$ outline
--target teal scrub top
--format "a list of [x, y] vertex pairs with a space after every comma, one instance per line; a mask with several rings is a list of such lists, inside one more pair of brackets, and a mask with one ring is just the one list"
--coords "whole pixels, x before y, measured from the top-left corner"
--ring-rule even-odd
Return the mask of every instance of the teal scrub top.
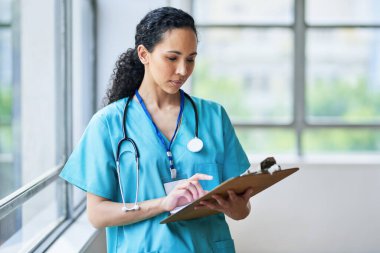
[[[187, 143], [195, 136], [195, 120], [194, 111], [189, 99], [185, 99], [185, 105], [181, 124], [171, 149], [177, 174], [176, 180], [188, 178], [197, 173], [213, 175], [213, 181], [199, 181], [204, 189], [210, 190], [229, 178], [237, 176], [244, 172], [250, 165], [248, 159], [239, 142], [232, 125], [223, 107], [217, 103], [193, 97], [199, 116], [199, 137], [203, 140], [204, 146], [200, 152], [194, 153], [187, 150]], [[129, 225], [106, 227], [107, 252], [179, 252], [183, 253], [190, 252], [235, 252], [234, 244], [223, 213], [196, 219], [165, 224], [159, 223], [170, 214], [163, 213], [152, 218]], [[87, 192], [103, 197], [115, 202], [122, 202], [116, 170], [116, 154], [118, 142], [123, 138], [122, 124], [123, 113], [127, 98], [123, 98], [103, 108], [93, 116], [82, 137], [69, 158], [60, 175], [65, 180]], [[133, 99], [129, 105], [126, 122], [128, 136], [135, 141], [140, 153], [140, 189], [138, 197], [139, 202], [166, 196], [164, 184], [171, 181], [168, 159], [164, 148], [156, 134], [153, 126], [137, 100]], [[121, 177], [126, 203], [133, 203], [135, 199], [136, 183], [136, 170], [133, 146], [128, 142], [123, 142], [120, 153], [120, 163]]]

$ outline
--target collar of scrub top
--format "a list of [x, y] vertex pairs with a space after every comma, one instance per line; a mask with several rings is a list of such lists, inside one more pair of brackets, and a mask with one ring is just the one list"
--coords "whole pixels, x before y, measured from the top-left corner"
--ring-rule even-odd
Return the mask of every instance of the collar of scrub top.
[[176, 126], [174, 133], [169, 143], [169, 145], [167, 145], [163, 136], [158, 128], [154, 122], [143, 100], [138, 91], [136, 89], [135, 94], [143, 109], [155, 129], [156, 134], [166, 151], [167, 156], [169, 160], [171, 178], [174, 179], [176, 178], [176, 170], [174, 166], [174, 162], [173, 157], [171, 150], [171, 147], [174, 140], [176, 136], [182, 116], [184, 107], [184, 93], [181, 89], [180, 92], [180, 111], [178, 115]]

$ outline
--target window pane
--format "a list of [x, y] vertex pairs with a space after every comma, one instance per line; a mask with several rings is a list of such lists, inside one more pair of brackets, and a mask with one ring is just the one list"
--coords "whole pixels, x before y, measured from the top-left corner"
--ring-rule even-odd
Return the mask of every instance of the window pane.
[[293, 0], [274, 0], [270, 1], [260, 0], [233, 0], [235, 1], [227, 0], [194, 0], [194, 17], [198, 24], [217, 23], [253, 23], [262, 24], [266, 23], [287, 24], [293, 22]]
[[21, 127], [22, 145], [21, 149], [22, 171], [22, 176], [21, 183], [24, 184], [35, 178], [53, 167], [57, 164], [58, 149], [61, 145], [57, 141], [59, 137], [57, 130], [62, 125], [57, 125], [58, 120], [63, 116], [57, 113], [60, 99], [59, 101], [57, 82], [58, 78], [56, 70], [58, 69], [56, 43], [57, 27], [56, 23], [54, 3], [45, 4], [45, 12], [36, 11], [37, 6], [30, 4], [23, 7], [21, 27], [22, 34], [21, 38], [21, 88], [22, 98], [19, 102], [21, 103]]
[[12, 70], [12, 59], [11, 54], [12, 50], [11, 39], [11, 32], [9, 28], [0, 28], [0, 199], [13, 191], [17, 183], [14, 177], [16, 171], [14, 169], [14, 155], [13, 157], [14, 142], [12, 124], [12, 119], [13, 87], [11, 82]]
[[[11, 81], [12, 71], [12, 58], [11, 54], [12, 50], [11, 39], [11, 32], [9, 28], [0, 28], [0, 125], [7, 125], [7, 126], [11, 124], [12, 102], [12, 85]], [[1, 152], [1, 143], [0, 145], [0, 154]]]
[[307, 119], [311, 121], [326, 122], [363, 123], [380, 123], [380, 29], [372, 29], [368, 30], [356, 29], [329, 29], [327, 30], [311, 30], [307, 35], [307, 92], [306, 96], [307, 104]]
[[82, 190], [76, 187], [73, 187], [73, 204], [74, 208], [79, 206], [84, 201], [86, 197], [86, 193]]
[[64, 217], [64, 211], [61, 193], [64, 191], [61, 188], [61, 183], [51, 183], [48, 187], [26, 202], [21, 206], [0, 220], [1, 229], [0, 232], [0, 252], [20, 252], [21, 249], [25, 251], [29, 247], [33, 245], [38, 240], [51, 231], [56, 224]]
[[[72, 16], [73, 22], [72, 47], [72, 55], [73, 59], [72, 68], [72, 87], [72, 97], [73, 109], [72, 113], [73, 119], [73, 127], [72, 131], [73, 137], [73, 145], [75, 146], [79, 141], [94, 112], [95, 88], [95, 73], [94, 69], [95, 53], [94, 35], [95, 19], [91, 6], [92, 0], [86, 0], [84, 1], [73, 1], [73, 5], [72, 8], [73, 12]], [[73, 189], [73, 206], [76, 207], [84, 201], [86, 195], [85, 192], [75, 187]]]
[[[0, 126], [8, 126], [11, 124], [12, 106], [12, 87], [9, 85], [2, 85], [0, 79]], [[2, 149], [0, 144], [0, 153]]]
[[359, 129], [348, 129], [330, 128], [328, 129], [309, 129], [304, 132], [304, 147], [307, 154], [347, 154], [351, 153], [360, 154], [373, 154], [378, 156], [380, 152], [380, 132], [378, 129], [374, 130], [361, 128]]
[[315, 24], [329, 24], [333, 23], [344, 24], [380, 24], [380, 1], [376, 0], [336, 0], [332, 1], [326, 0], [308, 0], [306, 3], [306, 18], [308, 23]]
[[[11, 155], [13, 149], [12, 148], [12, 129], [10, 125], [5, 124], [1, 125], [0, 123], [0, 155]], [[0, 194], [1, 196], [1, 192]]]
[[[11, 29], [9, 28], [0, 28], [0, 89], [4, 87], [8, 87], [11, 85], [12, 67], [12, 52]], [[3, 104], [1, 104], [0, 103], [0, 108], [2, 108]], [[0, 90], [1, 94], [2, 94], [3, 90]], [[3, 114], [1, 113], [0, 113], [1, 116]], [[1, 103], [1, 99], [0, 102]]]
[[12, 0], [0, 0], [0, 23], [10, 23], [11, 21], [11, 6]]
[[[11, 153], [0, 153], [0, 177], [1, 181], [0, 186], [0, 199], [4, 198], [6, 196], [11, 193], [15, 189], [15, 185], [18, 183], [14, 180], [15, 178], [17, 173], [18, 172], [13, 169], [13, 157]], [[4, 138], [3, 137], [0, 132], [0, 138]]]
[[[8, 126], [11, 126], [11, 130], [7, 130], [7, 136], [5, 140], [12, 139], [8, 141], [1, 141], [3, 147], [8, 147], [6, 151], [11, 152], [14, 163], [12, 170], [6, 172], [6, 177], [0, 179], [0, 186], [6, 178], [10, 179], [12, 188], [4, 192], [12, 192], [39, 176], [46, 171], [56, 166], [62, 155], [63, 138], [60, 130], [64, 126], [58, 122], [63, 122], [63, 113], [58, 113], [63, 106], [63, 98], [56, 80], [61, 80], [56, 71], [60, 69], [57, 48], [57, 27], [56, 2], [47, 0], [43, 5], [44, 11], [40, 11], [41, 4], [36, 1], [29, 1], [22, 5], [22, 16], [18, 22], [20, 26], [20, 40], [16, 43], [20, 48], [3, 47], [3, 42], [0, 49], [8, 53], [1, 54], [1, 71], [6, 74], [1, 76], [1, 90], [0, 103], [6, 103], [5, 107], [1, 106], [1, 110], [8, 111], [3, 115], [8, 115]], [[20, 72], [11, 74], [12, 64], [17, 65]], [[12, 51], [20, 56], [12, 60], [10, 55]], [[21, 83], [13, 82], [12, 75], [17, 76]], [[0, 195], [4, 196], [3, 191]], [[6, 134], [2, 131], [2, 135]]]
[[295, 135], [294, 131], [290, 129], [270, 128], [272, 129], [255, 128], [251, 129], [243, 128], [236, 128], [236, 133], [246, 153], [255, 155], [260, 154], [264, 154], [268, 155], [275, 154], [295, 154], [296, 150], [296, 146]]
[[233, 120], [244, 120], [256, 122], [271, 121], [291, 122], [292, 107], [292, 32], [286, 29], [270, 29], [266, 30], [244, 29], [200, 29], [200, 41], [192, 91], [194, 95], [214, 100], [223, 104]]

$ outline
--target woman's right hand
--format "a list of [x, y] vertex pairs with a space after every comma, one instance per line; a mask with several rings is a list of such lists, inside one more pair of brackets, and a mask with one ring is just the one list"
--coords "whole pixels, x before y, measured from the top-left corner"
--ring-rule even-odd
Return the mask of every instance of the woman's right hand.
[[213, 177], [209, 175], [197, 173], [190, 178], [183, 182], [176, 185], [174, 189], [163, 199], [161, 203], [162, 207], [165, 211], [172, 211], [174, 208], [185, 205], [194, 201], [202, 197], [207, 193], [202, 187], [199, 182], [199, 180], [212, 180]]

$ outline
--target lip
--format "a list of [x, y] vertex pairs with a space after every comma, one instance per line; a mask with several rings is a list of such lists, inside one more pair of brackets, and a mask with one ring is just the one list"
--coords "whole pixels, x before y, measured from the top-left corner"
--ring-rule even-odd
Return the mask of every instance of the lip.
[[184, 80], [170, 80], [170, 84], [171, 83], [176, 86], [180, 86], [184, 84]]

